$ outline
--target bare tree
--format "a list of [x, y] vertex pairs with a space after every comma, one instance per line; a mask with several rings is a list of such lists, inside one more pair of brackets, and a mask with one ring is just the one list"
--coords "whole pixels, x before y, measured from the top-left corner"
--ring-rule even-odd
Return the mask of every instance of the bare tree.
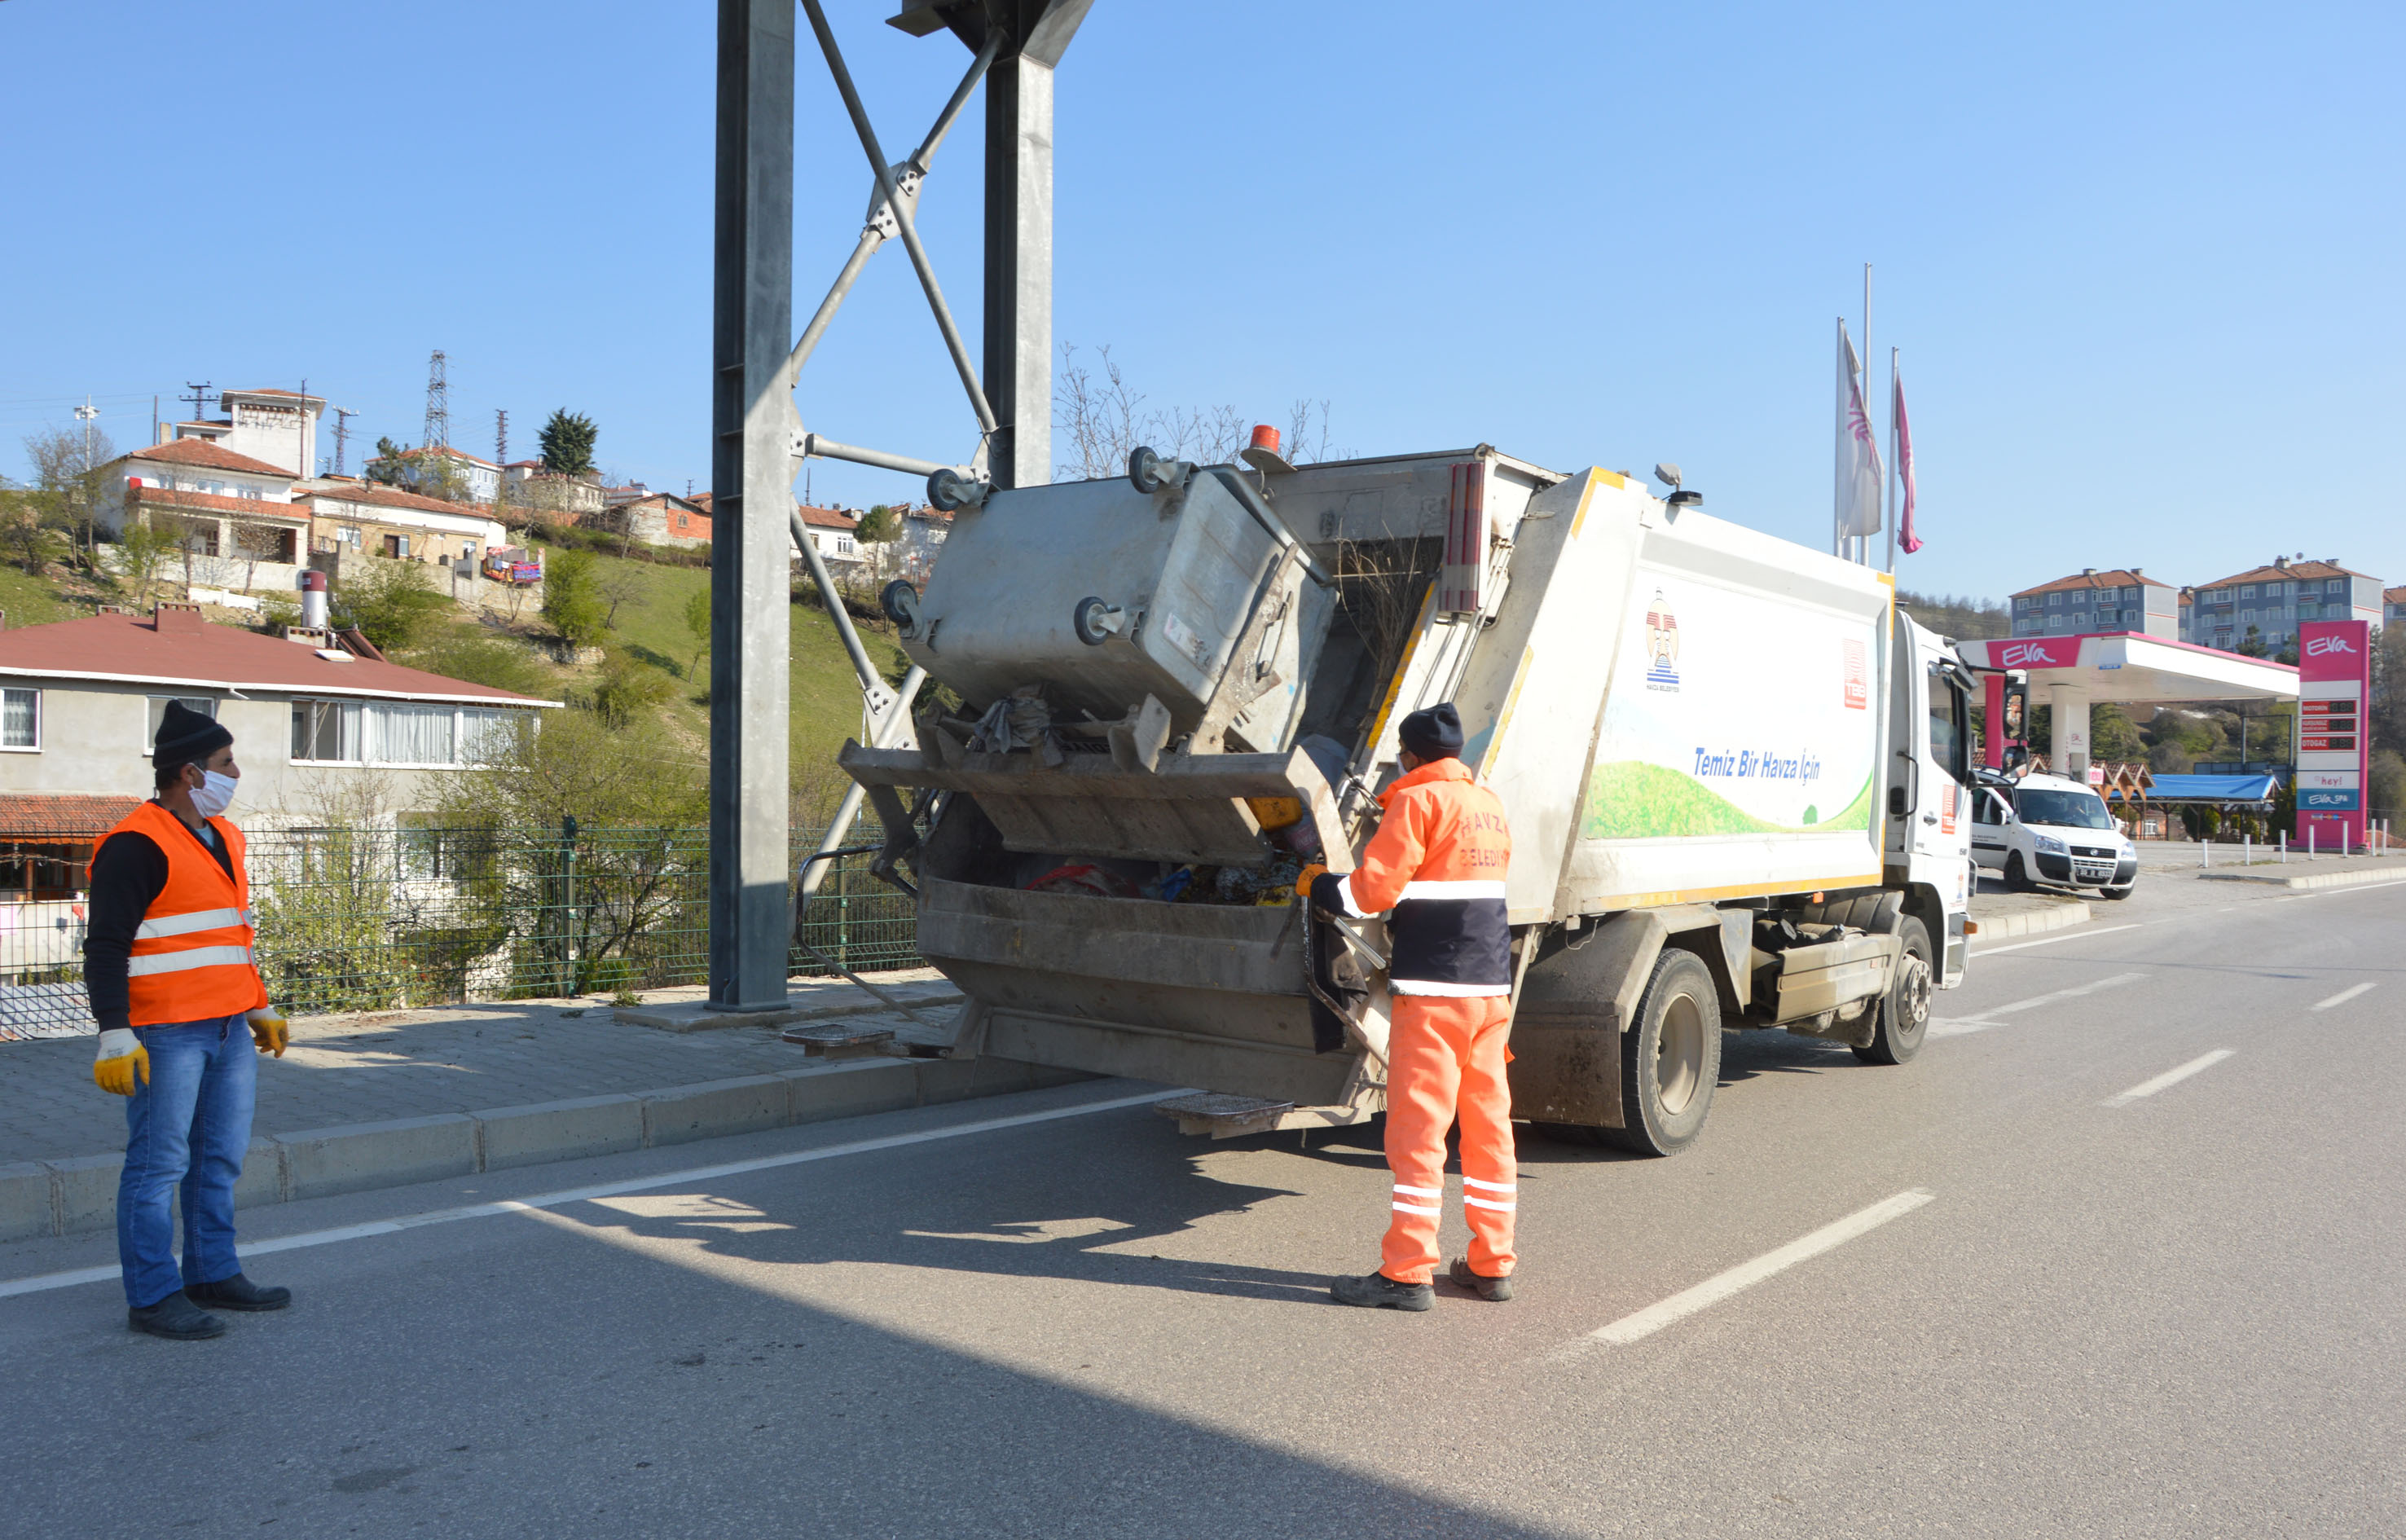
[[630, 600], [636, 600], [639, 608], [646, 586], [643, 572], [631, 564], [622, 563], [602, 572], [596, 585], [596, 591], [605, 606], [603, 625], [608, 629], [616, 629], [616, 616], [621, 605]]
[[255, 586], [257, 565], [262, 561], [282, 561], [291, 559], [285, 547], [286, 540], [295, 538], [292, 532], [275, 527], [235, 520], [233, 524], [234, 544], [244, 564], [243, 592], [248, 593]]
[[119, 457], [109, 437], [100, 431], [54, 427], [27, 436], [22, 442], [35, 472], [31, 494], [38, 521], [48, 528], [69, 532], [88, 558], [95, 547], [94, 516], [105, 480], [105, 468]]
[[[1092, 369], [1078, 360], [1076, 345], [1063, 344], [1063, 365], [1056, 377], [1054, 406], [1056, 431], [1069, 454], [1056, 466], [1056, 479], [1099, 479], [1124, 474], [1130, 451], [1144, 445], [1169, 458], [1207, 464], [1232, 463], [1251, 440], [1252, 420], [1234, 405], [1147, 408], [1145, 395], [1130, 387], [1107, 345], [1097, 348], [1097, 365]], [[1328, 401], [1296, 400], [1290, 410], [1281, 451], [1291, 463], [1305, 463], [1340, 456], [1328, 445]]]

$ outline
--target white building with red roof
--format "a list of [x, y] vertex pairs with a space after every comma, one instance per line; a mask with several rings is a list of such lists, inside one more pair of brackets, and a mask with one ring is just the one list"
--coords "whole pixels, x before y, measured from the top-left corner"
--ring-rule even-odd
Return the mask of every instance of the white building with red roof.
[[323, 822], [328, 807], [367, 799], [344, 793], [369, 791], [392, 813], [430, 809], [461, 771], [494, 760], [524, 725], [557, 704], [395, 664], [317, 632], [288, 639], [205, 622], [196, 605], [163, 603], [149, 616], [116, 614], [0, 631], [0, 824], [40, 808], [21, 798], [147, 798], [152, 791], [151, 738], [170, 699], [217, 719], [234, 733], [242, 779], [233, 817], [246, 828]]
[[309, 548], [310, 510], [292, 502], [293, 475], [205, 437], [184, 437], [133, 451], [103, 468], [107, 479], [95, 504], [95, 524], [112, 541], [118, 540], [128, 523], [175, 531], [177, 545], [170, 565], [181, 581], [238, 591], [290, 590]]
[[278, 389], [224, 391], [218, 400], [227, 415], [224, 418], [162, 425], [162, 443], [201, 441], [282, 469], [289, 479], [307, 477], [317, 465], [317, 425], [326, 407], [323, 398]]

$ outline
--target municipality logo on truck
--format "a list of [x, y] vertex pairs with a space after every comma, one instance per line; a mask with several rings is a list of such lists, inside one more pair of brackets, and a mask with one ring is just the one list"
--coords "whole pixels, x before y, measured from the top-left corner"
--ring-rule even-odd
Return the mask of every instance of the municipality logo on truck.
[[1683, 838], [1792, 833], [1862, 834], [1870, 829], [1875, 725], [1868, 704], [1868, 653], [1878, 638], [1866, 621], [1799, 607], [1768, 612], [1745, 595], [1700, 582], [1657, 587], [1651, 603], [1630, 615], [1578, 828], [1583, 839]]

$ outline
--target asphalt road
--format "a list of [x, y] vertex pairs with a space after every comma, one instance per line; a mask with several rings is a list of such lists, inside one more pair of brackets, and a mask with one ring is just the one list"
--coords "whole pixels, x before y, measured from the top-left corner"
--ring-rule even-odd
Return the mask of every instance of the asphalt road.
[[1323, 1298], [1330, 1273], [1371, 1267], [1388, 1200], [1374, 1137], [1189, 1141], [1113, 1082], [263, 1211], [253, 1240], [598, 1184], [619, 1189], [548, 1208], [435, 1222], [255, 1255], [252, 1276], [295, 1286], [300, 1303], [198, 1345], [127, 1334], [114, 1281], [7, 1292], [8, 1281], [107, 1261], [105, 1239], [0, 1248], [0, 1404], [7, 1406], [6, 1535], [209, 1534], [1301, 1536], [2393, 1535], [2406, 1528], [2406, 1355], [2397, 1304], [2405, 1264], [2406, 884], [2275, 897], [2168, 878], [2080, 931], [1998, 947], [1940, 1005], [1939, 1033], [1914, 1065], [1882, 1069], [1785, 1033], [1732, 1034], [1707, 1136], [1683, 1157], [1639, 1162], [1525, 1138], [1520, 1188], [1524, 1293], [1502, 1307], [1444, 1290], [1432, 1314], [1346, 1311]]

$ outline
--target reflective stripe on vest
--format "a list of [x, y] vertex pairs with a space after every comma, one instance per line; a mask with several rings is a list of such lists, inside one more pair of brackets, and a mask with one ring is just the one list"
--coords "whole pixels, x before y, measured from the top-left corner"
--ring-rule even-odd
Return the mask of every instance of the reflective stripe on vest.
[[174, 813], [153, 801], [141, 804], [102, 840], [94, 854], [118, 833], [140, 833], [158, 848], [167, 862], [166, 879], [135, 931], [127, 966], [129, 1019], [136, 1026], [219, 1019], [266, 1004], [266, 993], [254, 961], [254, 931], [245, 864], [246, 843], [239, 830], [220, 818], [207, 821], [212, 836], [221, 841], [227, 861], [224, 866]]
[[233, 926], [249, 926], [255, 924], [249, 910], [216, 909], [146, 920], [136, 928], [135, 940], [149, 940], [189, 934], [196, 931]]
[[232, 965], [250, 965], [253, 960], [252, 950], [246, 946], [219, 945], [129, 958], [129, 978]]

